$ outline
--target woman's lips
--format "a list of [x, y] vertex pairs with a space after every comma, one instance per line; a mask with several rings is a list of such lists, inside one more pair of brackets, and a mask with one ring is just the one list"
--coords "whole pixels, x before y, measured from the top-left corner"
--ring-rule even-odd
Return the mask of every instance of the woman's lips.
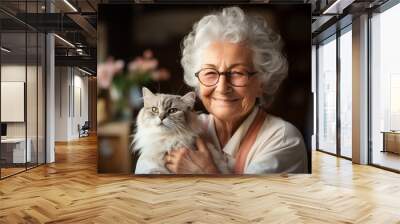
[[212, 97], [213, 100], [225, 102], [234, 102], [240, 100], [238, 99], [221, 98], [218, 98]]

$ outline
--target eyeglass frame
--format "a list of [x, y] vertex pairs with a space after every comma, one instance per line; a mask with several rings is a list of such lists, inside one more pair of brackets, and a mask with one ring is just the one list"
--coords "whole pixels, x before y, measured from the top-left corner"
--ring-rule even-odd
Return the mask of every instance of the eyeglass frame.
[[[197, 77], [197, 78], [201, 84], [207, 87], [211, 87], [217, 85], [219, 81], [221, 75], [224, 75], [228, 77], [229, 75], [229, 84], [235, 87], [244, 87], [248, 85], [248, 82], [246, 85], [240, 86], [234, 85], [231, 81], [231, 79], [232, 71], [230, 70], [223, 72], [219, 72], [217, 69], [213, 68], [202, 68], [202, 69], [195, 73], [195, 77]], [[206, 70], [204, 69], [210, 69], [216, 71], [218, 75], [218, 78], [215, 84], [211, 85], [206, 85], [200, 81], [199, 74], [202, 70]], [[245, 71], [247, 74], [248, 79], [258, 73], [257, 71], [251, 72], [250, 72], [246, 70]]]

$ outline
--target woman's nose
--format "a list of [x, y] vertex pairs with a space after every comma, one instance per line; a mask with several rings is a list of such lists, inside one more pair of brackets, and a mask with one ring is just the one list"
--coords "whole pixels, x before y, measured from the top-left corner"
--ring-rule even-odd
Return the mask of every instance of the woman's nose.
[[222, 93], [223, 93], [227, 92], [230, 88], [228, 79], [226, 75], [220, 75], [219, 80], [216, 87], [216, 90]]

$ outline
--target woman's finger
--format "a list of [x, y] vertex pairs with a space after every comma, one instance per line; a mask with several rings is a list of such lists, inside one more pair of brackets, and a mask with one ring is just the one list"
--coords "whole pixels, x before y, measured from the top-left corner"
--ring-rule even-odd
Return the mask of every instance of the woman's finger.
[[165, 160], [168, 155], [168, 152], [166, 152], [165, 154], [164, 152], [163, 160]]
[[187, 153], [188, 149], [186, 148], [179, 148], [178, 154], [179, 153], [181, 155], [185, 155], [183, 154]]
[[165, 163], [169, 163], [171, 159], [170, 155], [168, 154], [166, 154], [163, 159]]
[[169, 153], [170, 156], [176, 159], [177, 158], [179, 158], [183, 156], [187, 151], [187, 149], [183, 147], [181, 148], [179, 148], [175, 149]]
[[171, 163], [167, 163], [166, 165], [165, 163], [165, 166], [170, 172], [175, 173], [176, 173], [175, 165]]
[[204, 152], [208, 152], [208, 149], [204, 141], [199, 136], [196, 140], [196, 143], [198, 151]]
[[167, 154], [172, 158], [180, 157], [179, 156], [180, 152], [177, 150], [172, 150]]

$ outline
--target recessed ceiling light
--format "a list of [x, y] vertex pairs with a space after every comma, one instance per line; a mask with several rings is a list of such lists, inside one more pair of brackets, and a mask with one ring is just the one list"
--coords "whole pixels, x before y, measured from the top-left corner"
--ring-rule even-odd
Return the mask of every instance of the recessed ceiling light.
[[78, 12], [78, 10], [67, 0], [63, 0], [73, 11]]
[[85, 70], [78, 67], [77, 66], [78, 70], [79, 70], [84, 73], [91, 76], [93, 74]]
[[65, 39], [60, 36], [56, 34], [53, 35], [65, 43], [73, 48], [75, 48], [75, 45], [74, 45]]
[[354, 2], [356, 0], [337, 0], [333, 2], [328, 8], [324, 10], [322, 14], [342, 14], [344, 9]]
[[7, 53], [10, 53], [11, 51], [11, 50], [4, 47], [1, 47], [1, 51], [3, 51]]

